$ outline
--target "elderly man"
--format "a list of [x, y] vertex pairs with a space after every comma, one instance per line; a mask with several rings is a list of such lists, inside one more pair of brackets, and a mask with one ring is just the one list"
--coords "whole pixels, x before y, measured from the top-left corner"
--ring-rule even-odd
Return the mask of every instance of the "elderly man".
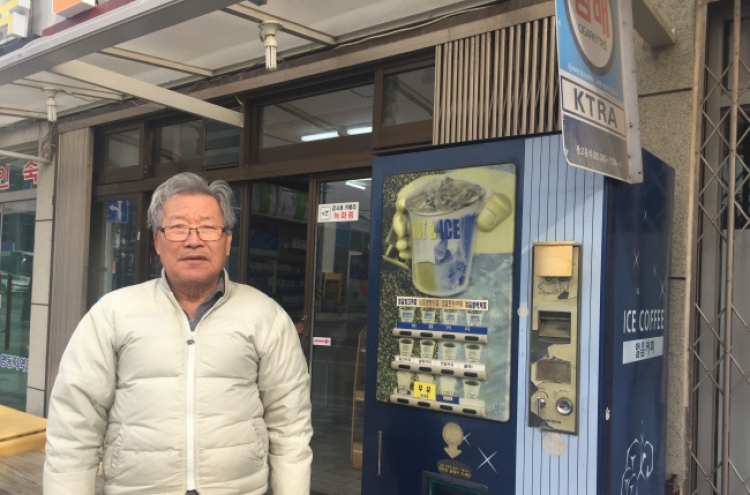
[[164, 269], [161, 278], [116, 291], [102, 297], [80, 322], [65, 351], [51, 396], [44, 475], [44, 495], [93, 495], [101, 445], [104, 449], [105, 495], [148, 494], [190, 495], [241, 494], [307, 495], [309, 491], [311, 456], [309, 377], [295, 328], [287, 314], [271, 299], [251, 287], [231, 282], [223, 268], [230, 250], [234, 215], [231, 206], [231, 188], [221, 180], [209, 185], [196, 174], [181, 173], [156, 188], [147, 216]]

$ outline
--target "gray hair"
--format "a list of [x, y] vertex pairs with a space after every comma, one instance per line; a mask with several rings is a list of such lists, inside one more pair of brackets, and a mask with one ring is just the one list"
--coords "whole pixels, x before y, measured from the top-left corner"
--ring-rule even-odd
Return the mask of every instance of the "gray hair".
[[147, 215], [149, 227], [155, 232], [160, 228], [163, 215], [163, 209], [165, 202], [173, 196], [181, 194], [188, 195], [205, 195], [213, 197], [218, 203], [222, 211], [224, 225], [228, 232], [232, 230], [236, 222], [236, 218], [232, 206], [232, 189], [224, 180], [215, 180], [209, 185], [205, 179], [193, 173], [185, 172], [173, 176], [157, 187], [153, 194]]

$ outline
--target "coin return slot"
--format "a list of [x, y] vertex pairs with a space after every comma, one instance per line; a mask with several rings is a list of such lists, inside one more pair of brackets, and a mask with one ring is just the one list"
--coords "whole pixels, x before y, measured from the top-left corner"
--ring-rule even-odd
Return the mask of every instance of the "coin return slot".
[[569, 312], [549, 311], [539, 311], [539, 339], [542, 341], [552, 343], [567, 344], [571, 342], [571, 315]]

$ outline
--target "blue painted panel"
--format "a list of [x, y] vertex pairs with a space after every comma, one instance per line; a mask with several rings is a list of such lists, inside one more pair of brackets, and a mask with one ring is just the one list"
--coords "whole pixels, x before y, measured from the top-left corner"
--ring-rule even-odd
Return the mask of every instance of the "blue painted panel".
[[606, 329], [605, 404], [611, 411], [611, 420], [603, 423], [603, 451], [608, 462], [602, 470], [602, 483], [612, 494], [627, 495], [664, 493], [666, 471], [666, 369], [668, 314], [668, 280], [670, 257], [674, 171], [651, 154], [643, 152], [644, 183], [635, 185], [612, 182], [609, 187], [609, 212], [607, 242], [608, 259], [607, 270]]
[[549, 434], [528, 426], [529, 377], [528, 372], [529, 318], [519, 317], [519, 373], [516, 441], [518, 450], [516, 494], [541, 495], [597, 495], [598, 441], [599, 366], [601, 327], [601, 293], [605, 179], [600, 175], [568, 166], [564, 158], [559, 134], [527, 139], [526, 144], [526, 166], [521, 187], [524, 192], [520, 258], [518, 262], [520, 272], [518, 308], [530, 308], [531, 290], [528, 283], [531, 272], [531, 245], [538, 241], [574, 241], [582, 246], [581, 283], [579, 403], [580, 411], [579, 435], [558, 434], [566, 444], [560, 456], [551, 456], [542, 449], [543, 436]]

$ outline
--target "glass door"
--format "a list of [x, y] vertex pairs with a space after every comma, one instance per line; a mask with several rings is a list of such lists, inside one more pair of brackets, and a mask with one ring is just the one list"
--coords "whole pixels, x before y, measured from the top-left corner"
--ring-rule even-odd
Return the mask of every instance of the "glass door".
[[29, 363], [29, 338], [32, 277], [36, 200], [0, 204], [0, 404], [23, 411], [26, 407], [26, 393]]
[[312, 447], [314, 452], [312, 485], [313, 493], [332, 495], [358, 495], [360, 491], [362, 452], [362, 416], [364, 408], [364, 357], [367, 303], [367, 288], [369, 253], [371, 183], [369, 178], [360, 177], [347, 180], [318, 182], [316, 194], [318, 208], [316, 212], [314, 303], [310, 328], [311, 338], [312, 413], [314, 432]]

